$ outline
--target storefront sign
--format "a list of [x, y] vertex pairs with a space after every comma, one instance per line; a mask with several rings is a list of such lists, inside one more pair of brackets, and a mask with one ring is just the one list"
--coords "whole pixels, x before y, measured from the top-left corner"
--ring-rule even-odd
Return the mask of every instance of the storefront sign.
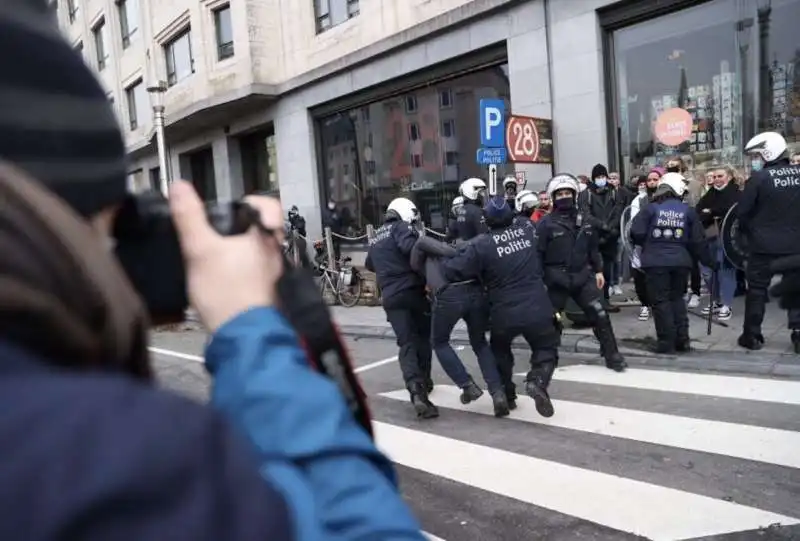
[[549, 164], [553, 163], [552, 121], [547, 119], [513, 115], [508, 118], [506, 129], [506, 142], [509, 162], [516, 163], [536, 163]]
[[672, 146], [677, 146], [691, 138], [693, 122], [691, 114], [687, 111], [681, 108], [672, 108], [666, 110], [659, 115], [654, 126], [654, 134], [657, 140], [665, 145]]

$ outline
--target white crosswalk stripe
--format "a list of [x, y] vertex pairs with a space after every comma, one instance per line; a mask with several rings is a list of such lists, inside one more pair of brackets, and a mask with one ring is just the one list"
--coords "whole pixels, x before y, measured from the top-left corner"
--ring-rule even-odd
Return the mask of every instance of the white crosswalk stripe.
[[[508, 419], [495, 421], [488, 392], [477, 403], [462, 405], [459, 388], [438, 384], [432, 398], [443, 414], [437, 423], [447, 423], [448, 414], [465, 423], [513, 423], [520, 438], [531, 441], [524, 453], [436, 434], [436, 430], [376, 422], [376, 442], [399, 465], [544, 509], [657, 541], [675, 541], [754, 530], [776, 524], [785, 526], [800, 525], [800, 503], [794, 512], [778, 511], [759, 501], [745, 504], [644, 480], [627, 478], [624, 471], [612, 473], [584, 464], [570, 465], [559, 460], [537, 458], [537, 446], [559, 430], [559, 437], [573, 437], [577, 448], [581, 437], [600, 438], [652, 446], [669, 462], [670, 454], [689, 451], [714, 456], [723, 469], [732, 463], [730, 476], [742, 476], [747, 464], [759, 464], [790, 476], [800, 485], [800, 423], [791, 424], [791, 429], [756, 425], [748, 418], [736, 423], [702, 416], [713, 408], [717, 417], [735, 407], [752, 416], [752, 407], [792, 408], [800, 413], [800, 382], [639, 369], [617, 374], [602, 367], [580, 365], [558, 369], [553, 383], [569, 390], [572, 399], [554, 400], [556, 415], [548, 420], [537, 414], [530, 398], [520, 397], [519, 406]], [[636, 393], [624, 396], [630, 402], [642, 401], [641, 390], [657, 405], [662, 392], [681, 403], [678, 414], [655, 412], [652, 405], [615, 407], [573, 399], [588, 388], [597, 393], [614, 391]], [[408, 392], [401, 390], [378, 394], [384, 400], [408, 402]], [[699, 411], [688, 412], [695, 405]]]

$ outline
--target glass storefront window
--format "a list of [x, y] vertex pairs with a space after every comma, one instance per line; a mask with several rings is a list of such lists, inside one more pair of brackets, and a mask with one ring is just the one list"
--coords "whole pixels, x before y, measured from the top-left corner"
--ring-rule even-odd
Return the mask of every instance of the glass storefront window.
[[[476, 164], [475, 156], [479, 143], [478, 107], [480, 99], [503, 98], [510, 111], [508, 71], [507, 65], [500, 65], [324, 118], [319, 121], [321, 147], [318, 153], [322, 161], [324, 200], [334, 199], [342, 210], [353, 234], [363, 232], [367, 224], [380, 224], [387, 205], [395, 197], [408, 197], [417, 205], [427, 226], [440, 231], [444, 231], [451, 202], [457, 194], [459, 183], [472, 176], [487, 178], [487, 168]], [[498, 179], [514, 172], [513, 165], [498, 166]]]
[[728, 163], [746, 175], [742, 146], [756, 133], [769, 130], [783, 133], [792, 149], [800, 147], [800, 41], [797, 37], [797, 23], [800, 19], [800, 0], [714, 0], [695, 7], [615, 31], [613, 37], [615, 61], [619, 151], [626, 174], [662, 163], [678, 154], [699, 177], [706, 169]]

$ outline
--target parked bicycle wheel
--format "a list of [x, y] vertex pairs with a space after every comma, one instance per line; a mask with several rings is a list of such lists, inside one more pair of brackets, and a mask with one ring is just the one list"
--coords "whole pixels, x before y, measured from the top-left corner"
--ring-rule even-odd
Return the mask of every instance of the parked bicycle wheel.
[[337, 297], [341, 305], [345, 307], [352, 307], [356, 305], [360, 299], [362, 291], [362, 280], [357, 270], [353, 267], [345, 266], [338, 273], [336, 282]]

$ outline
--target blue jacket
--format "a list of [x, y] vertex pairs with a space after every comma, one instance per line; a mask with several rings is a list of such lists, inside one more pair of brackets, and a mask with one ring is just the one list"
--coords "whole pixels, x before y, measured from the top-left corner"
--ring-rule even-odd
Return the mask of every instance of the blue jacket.
[[370, 245], [365, 265], [366, 269], [376, 273], [376, 281], [381, 290], [384, 307], [391, 302], [394, 297], [409, 290], [423, 290], [425, 285], [424, 277], [413, 270], [410, 264], [411, 252], [419, 237], [415, 230], [407, 223], [398, 219], [391, 219], [378, 228], [370, 241]]
[[635, 245], [642, 246], [641, 263], [643, 269], [654, 267], [676, 267], [691, 268], [694, 264], [694, 260], [699, 259], [705, 266], [713, 266], [714, 262], [709, 253], [702, 226], [694, 210], [687, 204], [673, 197], [651, 202], [635, 216], [631, 225], [630, 235]]
[[215, 333], [207, 349], [206, 366], [214, 377], [211, 408], [116, 374], [90, 374], [58, 369], [9, 344], [0, 343], [0, 475], [0, 539], [35, 541], [75, 538], [87, 541], [136, 541], [147, 539], [314, 541], [340, 540], [423, 541], [418, 524], [398, 493], [392, 466], [353, 419], [333, 382], [309, 369], [294, 332], [276, 309], [258, 308], [238, 315]]
[[495, 228], [460, 246], [457, 256], [441, 261], [446, 278], [452, 282], [477, 279], [487, 288], [492, 329], [505, 329], [552, 324], [554, 312], [543, 282], [542, 267], [537, 248], [536, 229], [526, 226], [512, 226], [505, 228]]

